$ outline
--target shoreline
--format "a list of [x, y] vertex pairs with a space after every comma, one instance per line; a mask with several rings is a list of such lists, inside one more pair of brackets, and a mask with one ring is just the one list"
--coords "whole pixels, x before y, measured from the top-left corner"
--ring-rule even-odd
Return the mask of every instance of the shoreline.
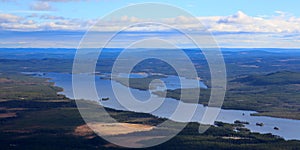
[[[103, 106], [103, 107], [111, 109], [118, 111], [124, 111], [126, 110], [121, 110], [114, 108]], [[158, 118], [163, 118], [167, 119], [169, 118], [159, 116], [152, 114], [147, 113], [147, 114], [152, 115]], [[300, 140], [298, 139], [289, 139], [283, 138], [286, 140]], [[282, 118], [280, 119], [292, 120], [294, 119], [285, 118]], [[230, 110], [237, 111], [235, 109], [223, 109], [226, 110]], [[129, 111], [135, 113], [141, 113], [139, 112]], [[259, 133], [262, 134], [269, 134], [267, 133]], [[233, 123], [228, 123], [233, 125], [235, 124]], [[257, 131], [250, 131], [254, 133]], [[268, 116], [261, 116], [264, 117], [270, 117]], [[66, 98], [68, 98], [72, 100], [74, 100], [68, 97]], [[248, 129], [250, 128], [246, 127], [244, 128]], [[275, 134], [271, 133], [273, 134], [271, 135], [277, 135]], [[271, 117], [274, 118], [278, 118], [276, 117]], [[65, 93], [64, 95], [66, 96]], [[197, 121], [192, 121], [195, 122]], [[298, 121], [297, 119], [296, 121]], [[226, 123], [225, 121], [224, 123]]]

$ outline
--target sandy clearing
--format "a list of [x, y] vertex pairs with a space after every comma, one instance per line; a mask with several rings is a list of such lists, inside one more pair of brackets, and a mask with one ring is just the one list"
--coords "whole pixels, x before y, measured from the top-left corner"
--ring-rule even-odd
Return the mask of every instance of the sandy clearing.
[[154, 126], [138, 124], [124, 123], [87, 123], [89, 124], [79, 126], [77, 127], [76, 128], [74, 132], [75, 135], [84, 136], [89, 136], [93, 134], [93, 131], [101, 135], [106, 136], [119, 135], [123, 134], [127, 134], [136, 132], [149, 131], [155, 128]]
[[[149, 131], [155, 128], [155, 126], [127, 123], [89, 123], [84, 125], [78, 126], [75, 130], [73, 134], [79, 136], [83, 136], [86, 138], [94, 138], [93, 134], [94, 134], [93, 130], [100, 135], [104, 136], [108, 136], [107, 138], [113, 141], [118, 141], [118, 144], [125, 146], [134, 147], [143, 147], [144, 143], [139, 142], [144, 141], [155, 139], [165, 138], [165, 136], [161, 136], [157, 135], [158, 136], [151, 135], [153, 136], [135, 135], [128, 135], [128, 134], [136, 132], [140, 132], [145, 131], [143, 132]], [[110, 143], [103, 146], [107, 147], [120, 147], [116, 145]]]

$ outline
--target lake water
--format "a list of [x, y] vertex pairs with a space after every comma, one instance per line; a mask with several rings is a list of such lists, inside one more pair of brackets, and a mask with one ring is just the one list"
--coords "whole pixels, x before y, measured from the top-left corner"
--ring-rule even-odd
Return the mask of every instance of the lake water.
[[[253, 132], [266, 133], [271, 133], [282, 137], [288, 140], [293, 139], [300, 140], [300, 120], [286, 119], [263, 116], [252, 116], [250, 115], [256, 113], [255, 111], [233, 110], [225, 110], [223, 108], [217, 118], [217, 121], [228, 123], [233, 123], [237, 120], [250, 122], [250, 124], [244, 126]], [[118, 102], [113, 93], [111, 87], [111, 83], [112, 83], [121, 88], [126, 88], [117, 82], [99, 78], [101, 77], [97, 75], [95, 79], [97, 90], [99, 97], [108, 97], [111, 99], [108, 101], [103, 101], [102, 104], [103, 106], [115, 109], [122, 110], [127, 110]], [[72, 79], [72, 75], [65, 73], [47, 73], [40, 76], [42, 77], [51, 78], [55, 85], [63, 88], [65, 90], [61, 93], [70, 98], [73, 98]], [[179, 101], [171, 98], [166, 98], [163, 103], [158, 109], [151, 113], [152, 114], [159, 117], [168, 118], [172, 115], [179, 103], [183, 103]], [[166, 84], [167, 88], [171, 89], [175, 89], [181, 87], [177, 76], [172, 76], [161, 80], [167, 83]], [[135, 89], [130, 89], [134, 97], [142, 101], [146, 101], [150, 96], [150, 91], [143, 91]], [[200, 104], [184, 104], [188, 106], [193, 106], [198, 105], [194, 115], [192, 119], [193, 122], [200, 122], [198, 118], [202, 118], [205, 107]], [[201, 88], [208, 88], [201, 82], [199, 82]], [[264, 126], [258, 126], [255, 124], [259, 122], [264, 124]], [[134, 75], [130, 77], [143, 77], [143, 75]], [[184, 118], [180, 118], [177, 120], [174, 121], [185, 121]], [[81, 98], [89, 99], [88, 95]], [[82, 85], [86, 85], [84, 80], [82, 80]], [[274, 127], [278, 127], [280, 130], [274, 130]], [[155, 98], [159, 98], [156, 95], [151, 95]], [[190, 80], [188, 79], [181, 79], [184, 80]], [[85, 88], [89, 87], [82, 87]]]

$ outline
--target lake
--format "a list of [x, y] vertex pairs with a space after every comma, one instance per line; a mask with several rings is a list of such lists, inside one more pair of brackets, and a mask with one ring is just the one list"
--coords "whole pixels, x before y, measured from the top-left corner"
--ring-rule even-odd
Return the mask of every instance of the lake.
[[[266, 133], [271, 133], [278, 136], [282, 137], [287, 140], [295, 139], [300, 140], [300, 120], [287, 119], [271, 117], [263, 116], [252, 116], [251, 114], [257, 113], [255, 111], [235, 110], [228, 110], [222, 109], [216, 120], [227, 123], [233, 123], [237, 120], [250, 122], [250, 124], [244, 126], [249, 129], [253, 132]], [[109, 97], [110, 100], [101, 102], [103, 106], [119, 110], [126, 110], [117, 100], [112, 92], [111, 83], [121, 88], [126, 88], [126, 87], [114, 81], [109, 80], [100, 78], [100, 76], [96, 76], [95, 81], [99, 97]], [[60, 94], [63, 94], [70, 98], [73, 98], [72, 81], [72, 75], [67, 73], [48, 73], [37, 75], [45, 78], [51, 78], [51, 82], [55, 82], [55, 85], [63, 88], [65, 90]], [[179, 103], [183, 102], [170, 98], [166, 98], [161, 106], [156, 110], [150, 113], [159, 117], [168, 118], [172, 115]], [[184, 104], [191, 107], [197, 105], [196, 111], [192, 119], [193, 122], [200, 122], [200, 118], [202, 117], [205, 110], [204, 106], [200, 104]], [[151, 93], [148, 91], [144, 91], [136, 89], [130, 89], [134, 97], [142, 101], [145, 101], [149, 98]], [[180, 87], [179, 83], [176, 76], [171, 76], [163, 79], [168, 89], [175, 89]], [[199, 83], [201, 88], [207, 88], [205, 84], [200, 81]], [[171, 119], [175, 121], [185, 122], [184, 118], [181, 118], [177, 120]], [[258, 126], [255, 124], [259, 122], [265, 124], [262, 126]], [[130, 77], [143, 77], [143, 75], [134, 75]], [[89, 99], [89, 95], [85, 95], [87, 96], [81, 97], [84, 99]], [[82, 80], [82, 85], [87, 85], [84, 80]], [[278, 127], [280, 130], [274, 130], [274, 127]], [[155, 95], [151, 95], [155, 98], [159, 98]], [[83, 74], [87, 76], [93, 74]], [[184, 78], [181, 80], [190, 80]], [[87, 89], [90, 87], [82, 87]]]

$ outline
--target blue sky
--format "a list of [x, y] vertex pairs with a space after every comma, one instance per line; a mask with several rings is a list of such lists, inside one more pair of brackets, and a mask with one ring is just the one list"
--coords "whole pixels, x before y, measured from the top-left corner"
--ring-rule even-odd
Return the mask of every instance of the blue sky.
[[[194, 15], [199, 16], [224, 16], [231, 15], [235, 13], [240, 10], [251, 16], [269, 16], [274, 15], [275, 11], [280, 11], [290, 13], [296, 16], [300, 16], [300, 8], [299, 10], [300, 3], [299, 1], [291, 0], [280, 1], [272, 0], [228, 0], [224, 1], [216, 0], [196, 0], [187, 0], [181, 1], [177, 0], [153, 0], [149, 1], [135, 0], [42, 0], [38, 1], [34, 0], [0, 0], [1, 3], [0, 8], [1, 12], [6, 12], [23, 16], [33, 13], [45, 13], [67, 17], [74, 18], [78, 18], [91, 19], [95, 18], [100, 17], [114, 10], [124, 6], [137, 3], [148, 2], [160, 2], [173, 5], [187, 10]], [[47, 3], [51, 6], [52, 10], [46, 11], [42, 11], [38, 12], [31, 9], [31, 5], [39, 2], [43, 2]]]
[[[190, 0], [181, 1], [171, 0], [165, 0], [161, 1], [153, 0], [150, 2], [161, 2], [182, 8], [189, 12], [200, 20], [210, 32], [214, 34], [216, 40], [221, 47], [279, 47], [298, 48], [300, 45], [300, 1], [290, 0], [283, 1], [267, 0], [226, 0], [228, 1], [212, 0], [207, 1], [201, 0], [196, 1]], [[119, 8], [130, 5], [143, 2], [148, 2], [150, 1], [132, 0], [25, 0], [0, 0], [0, 39], [1, 37], [0, 47], [76, 47], [87, 29], [95, 23], [97, 18], [101, 17]], [[118, 23], [127, 22], [135, 23], [135, 20], [141, 20], [141, 18], [132, 18], [123, 16]], [[181, 27], [186, 28], [193, 26], [192, 22], [186, 21], [190, 18], [179, 18], [174, 19], [181, 21], [185, 21]], [[115, 28], [108, 26], [104, 28], [101, 28], [101, 32], [113, 31]], [[122, 47], [122, 44], [115, 43], [114, 47]], [[165, 21], [166, 25], [171, 22]], [[175, 40], [176, 36], [170, 39]], [[111, 21], [106, 24], [110, 25]]]

